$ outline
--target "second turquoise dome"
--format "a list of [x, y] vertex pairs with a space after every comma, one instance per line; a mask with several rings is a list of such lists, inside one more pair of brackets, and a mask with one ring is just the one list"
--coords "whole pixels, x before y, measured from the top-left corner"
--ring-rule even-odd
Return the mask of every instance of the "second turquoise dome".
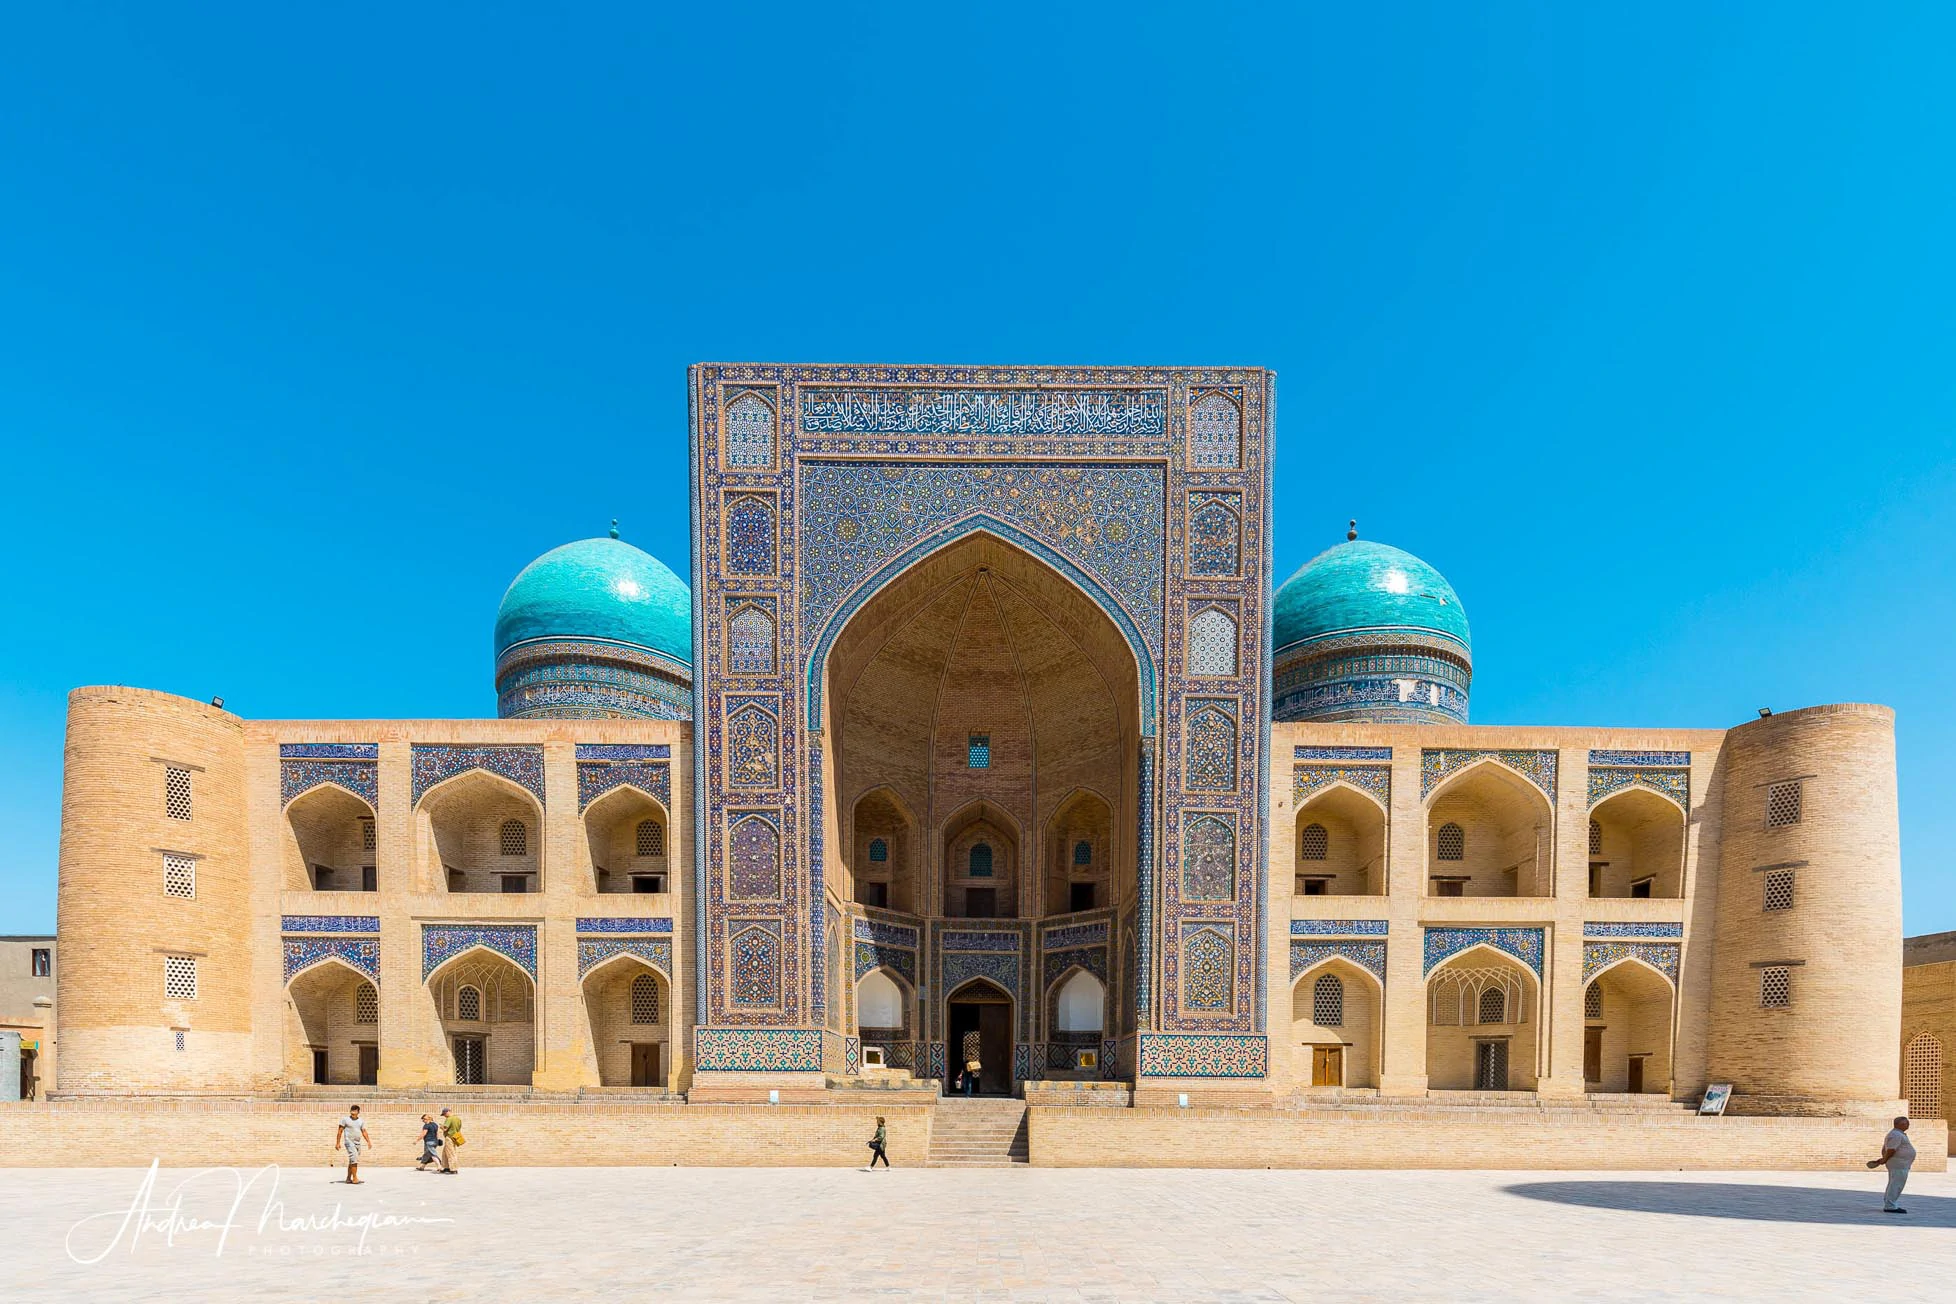
[[1332, 546], [1308, 562], [1278, 589], [1274, 609], [1273, 648], [1278, 650], [1327, 635], [1372, 630], [1418, 630], [1442, 636], [1458, 643], [1463, 652], [1470, 649], [1470, 632], [1464, 609], [1452, 586], [1436, 569], [1404, 550], [1369, 540], [1352, 540]]
[[514, 644], [541, 638], [602, 639], [646, 647], [690, 666], [692, 648], [690, 587], [655, 557], [614, 537], [598, 537], [565, 544], [538, 557], [518, 574], [502, 599], [495, 624], [495, 646], [498, 659]]

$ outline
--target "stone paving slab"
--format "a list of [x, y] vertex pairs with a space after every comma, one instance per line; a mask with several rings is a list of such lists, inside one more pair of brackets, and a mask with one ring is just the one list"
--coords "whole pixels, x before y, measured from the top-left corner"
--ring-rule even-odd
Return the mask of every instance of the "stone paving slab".
[[1161, 1170], [946, 1170], [496, 1168], [442, 1176], [369, 1163], [364, 1186], [347, 1188], [333, 1169], [159, 1171], [147, 1188], [148, 1231], [131, 1219], [150, 1174], [142, 1169], [0, 1169], [0, 1296], [10, 1301], [436, 1301], [689, 1299], [790, 1301], [884, 1299], [1111, 1301], [1587, 1300], [1924, 1298], [1926, 1283], [1956, 1280], [1956, 1175], [1928, 1172], [1911, 1180], [1907, 1218], [1879, 1212], [1881, 1173], [1558, 1173]]

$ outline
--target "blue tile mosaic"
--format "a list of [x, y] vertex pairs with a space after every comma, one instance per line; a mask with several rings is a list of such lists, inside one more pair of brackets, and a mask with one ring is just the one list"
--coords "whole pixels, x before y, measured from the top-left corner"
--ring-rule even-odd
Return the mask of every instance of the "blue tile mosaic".
[[325, 784], [335, 785], [365, 802], [371, 810], [378, 811], [378, 768], [376, 762], [338, 759], [282, 759], [280, 765], [281, 802], [287, 805], [306, 792]]
[[423, 981], [448, 961], [478, 947], [494, 952], [513, 962], [533, 979], [537, 977], [537, 927], [532, 924], [422, 924]]
[[1557, 790], [1557, 753], [1551, 750], [1508, 749], [1427, 749], [1422, 752], [1422, 801], [1449, 776], [1484, 760], [1495, 761], [1521, 775], [1544, 793], [1553, 805]]
[[1051, 994], [1056, 983], [1070, 970], [1078, 968], [1090, 973], [1105, 986], [1109, 984], [1107, 950], [1106, 946], [1086, 946], [1045, 952], [1042, 959], [1041, 989]]
[[729, 787], [768, 790], [775, 788], [779, 781], [779, 732], [775, 715], [768, 707], [769, 699], [727, 698], [727, 715], [723, 737], [725, 780]]
[[1313, 919], [1299, 920], [1293, 919], [1290, 925], [1290, 935], [1294, 936], [1386, 936], [1389, 929], [1389, 921], [1384, 919]]
[[1006, 951], [1017, 953], [1021, 948], [1021, 934], [1017, 931], [998, 931], [964, 929], [944, 932], [939, 939], [940, 948], [947, 951]]
[[844, 1071], [846, 1075], [860, 1075], [861, 1041], [859, 1036], [849, 1035], [844, 1037]]
[[777, 569], [776, 550], [777, 530], [772, 496], [742, 493], [729, 496], [726, 507], [727, 570], [730, 575], [757, 577], [772, 575]]
[[913, 927], [860, 917], [854, 920], [854, 939], [915, 950], [918, 943], [918, 930]]
[[673, 930], [673, 920], [669, 917], [579, 917], [576, 921], [576, 931], [580, 934], [670, 934]]
[[779, 831], [771, 819], [761, 814], [747, 814], [736, 819], [728, 839], [730, 850], [727, 894], [730, 899], [775, 899], [781, 895], [781, 848]]
[[1603, 921], [1587, 921], [1584, 925], [1584, 935], [1588, 937], [1682, 939], [1684, 924], [1677, 922]]
[[1181, 897], [1189, 901], [1228, 901], [1234, 898], [1237, 863], [1235, 836], [1225, 816], [1204, 814], [1190, 819], [1181, 846]]
[[576, 766], [580, 813], [600, 797], [621, 786], [630, 786], [658, 801], [663, 808], [671, 810], [671, 783], [669, 762], [651, 762], [621, 761], [580, 761]]
[[695, 1032], [696, 1068], [703, 1072], [821, 1072], [823, 1068], [823, 1035], [820, 1029], [788, 1028], [702, 1027]]
[[1191, 576], [1234, 576], [1241, 572], [1241, 494], [1209, 491], [1190, 493], [1189, 500], [1188, 554], [1187, 569]]
[[1341, 784], [1347, 784], [1374, 797], [1383, 807], [1390, 809], [1391, 770], [1385, 766], [1362, 766], [1296, 765], [1293, 771], [1293, 805], [1300, 805], [1326, 789]]
[[1061, 949], [1073, 946], [1104, 944], [1108, 937], [1108, 921], [1102, 921], [1042, 929], [1041, 944], [1048, 949]]
[[1504, 953], [1524, 964], [1539, 977], [1543, 975], [1545, 936], [1543, 928], [1511, 928], [1440, 927], [1426, 929], [1424, 936], [1423, 974], [1430, 974], [1439, 965], [1452, 957], [1473, 947], [1483, 945]]
[[668, 744], [611, 744], [575, 744], [575, 760], [580, 761], [620, 761], [637, 762], [653, 760], [670, 760], [672, 747]]
[[1203, 925], [1184, 925], [1181, 958], [1181, 1009], [1186, 1012], [1226, 1012], [1233, 1007], [1233, 946], [1226, 932], [1216, 927]]
[[1268, 1039], [1258, 1035], [1220, 1035], [1144, 1033], [1139, 1035], [1138, 1068], [1140, 1077], [1262, 1079], [1268, 1075]]
[[281, 920], [281, 932], [290, 933], [379, 934], [381, 921], [378, 916], [282, 915]]
[[1622, 961], [1637, 961], [1645, 964], [1664, 976], [1675, 987], [1679, 979], [1681, 946], [1677, 943], [1612, 941], [1608, 942], [1584, 942], [1582, 980], [1586, 985], [1592, 978]]
[[1691, 753], [1687, 751], [1648, 751], [1593, 749], [1588, 752], [1588, 762], [1590, 766], [1624, 766], [1637, 768], [1652, 767], [1688, 768], [1691, 763]]
[[1688, 811], [1690, 807], [1690, 772], [1686, 770], [1663, 770], [1619, 768], [1591, 769], [1587, 776], [1587, 797], [1589, 806], [1593, 808], [1605, 799], [1633, 786], [1649, 789], [1663, 795]]
[[805, 386], [800, 389], [800, 425], [811, 434], [1007, 435], [1070, 436], [1092, 435], [1161, 436], [1167, 431], [1167, 395], [1163, 389], [1042, 389], [1030, 390], [827, 387]]
[[999, 987], [1021, 1004], [1020, 957], [1016, 954], [1009, 955], [985, 953], [949, 952], [941, 957], [942, 990], [947, 997], [955, 994], [961, 986], [974, 979], [985, 979]]
[[284, 980], [288, 983], [298, 974], [328, 960], [336, 959], [344, 962], [377, 984], [379, 980], [379, 940], [370, 938], [333, 937], [282, 938]]
[[1293, 749], [1293, 759], [1300, 761], [1391, 761], [1392, 749], [1388, 747], [1335, 746], [1297, 745]]
[[587, 976], [597, 967], [618, 956], [627, 955], [641, 959], [671, 981], [673, 974], [671, 939], [654, 938], [602, 937], [598, 938], [579, 938], [578, 943], [579, 980]]
[[417, 745], [412, 746], [412, 802], [417, 806], [425, 794], [436, 785], [470, 770], [480, 769], [510, 780], [530, 792], [541, 805], [545, 799], [542, 748], [537, 746]]
[[1237, 727], [1234, 703], [1223, 699], [1191, 699], [1187, 733], [1187, 766], [1184, 788], [1192, 792], [1233, 792], [1237, 786]]
[[857, 938], [854, 945], [853, 979], [857, 981], [873, 969], [885, 968], [900, 975], [913, 990], [917, 985], [915, 952], [909, 949], [881, 944]]
[[641, 718], [687, 720], [692, 718], [692, 669], [683, 661], [652, 650], [604, 639], [535, 639], [512, 646], [499, 656], [496, 669], [497, 713], [501, 719], [596, 719]]
[[1311, 968], [1330, 958], [1345, 958], [1370, 972], [1383, 984], [1386, 976], [1387, 942], [1335, 941], [1317, 942], [1293, 941], [1290, 946], [1290, 977], [1293, 982]]

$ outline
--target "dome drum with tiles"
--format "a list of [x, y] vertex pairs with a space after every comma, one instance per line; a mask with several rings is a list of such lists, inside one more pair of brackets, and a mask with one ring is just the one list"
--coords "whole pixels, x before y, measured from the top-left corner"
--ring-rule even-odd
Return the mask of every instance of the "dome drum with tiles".
[[1282, 585], [1275, 598], [1273, 716], [1282, 721], [1401, 723], [1466, 723], [1472, 671], [1470, 633], [1461, 600], [1442, 575], [1417, 557], [1391, 546], [1357, 539], [1355, 525], [1346, 542], [1319, 554]]
[[495, 629], [498, 717], [508, 719], [539, 718], [578, 719], [629, 717], [688, 719], [692, 718], [691, 597], [687, 584], [654, 557], [618, 539], [615, 522], [610, 537], [581, 540], [553, 549], [527, 566], [512, 583], [499, 608]]

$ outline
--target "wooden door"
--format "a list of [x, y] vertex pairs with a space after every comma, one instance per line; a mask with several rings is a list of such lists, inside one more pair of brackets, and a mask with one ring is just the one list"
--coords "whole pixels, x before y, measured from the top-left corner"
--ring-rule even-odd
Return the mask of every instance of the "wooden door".
[[660, 1074], [660, 1043], [634, 1043], [631, 1047], [631, 1085], [635, 1087], [656, 1087], [662, 1085]]
[[1587, 1082], [1597, 1083], [1602, 1080], [1601, 1066], [1602, 1062], [1602, 1040], [1604, 1029], [1600, 1027], [1586, 1027], [1584, 1038], [1584, 1077]]
[[1629, 1059], [1628, 1066], [1628, 1081], [1627, 1090], [1631, 1093], [1641, 1093], [1644, 1089], [1644, 1072], [1645, 1058], [1641, 1056], [1634, 1056]]
[[378, 1061], [379, 1057], [377, 1045], [362, 1045], [358, 1048], [358, 1080], [361, 1085], [377, 1085]]
[[1313, 1046], [1312, 1086], [1342, 1086], [1342, 1064], [1343, 1046]]

